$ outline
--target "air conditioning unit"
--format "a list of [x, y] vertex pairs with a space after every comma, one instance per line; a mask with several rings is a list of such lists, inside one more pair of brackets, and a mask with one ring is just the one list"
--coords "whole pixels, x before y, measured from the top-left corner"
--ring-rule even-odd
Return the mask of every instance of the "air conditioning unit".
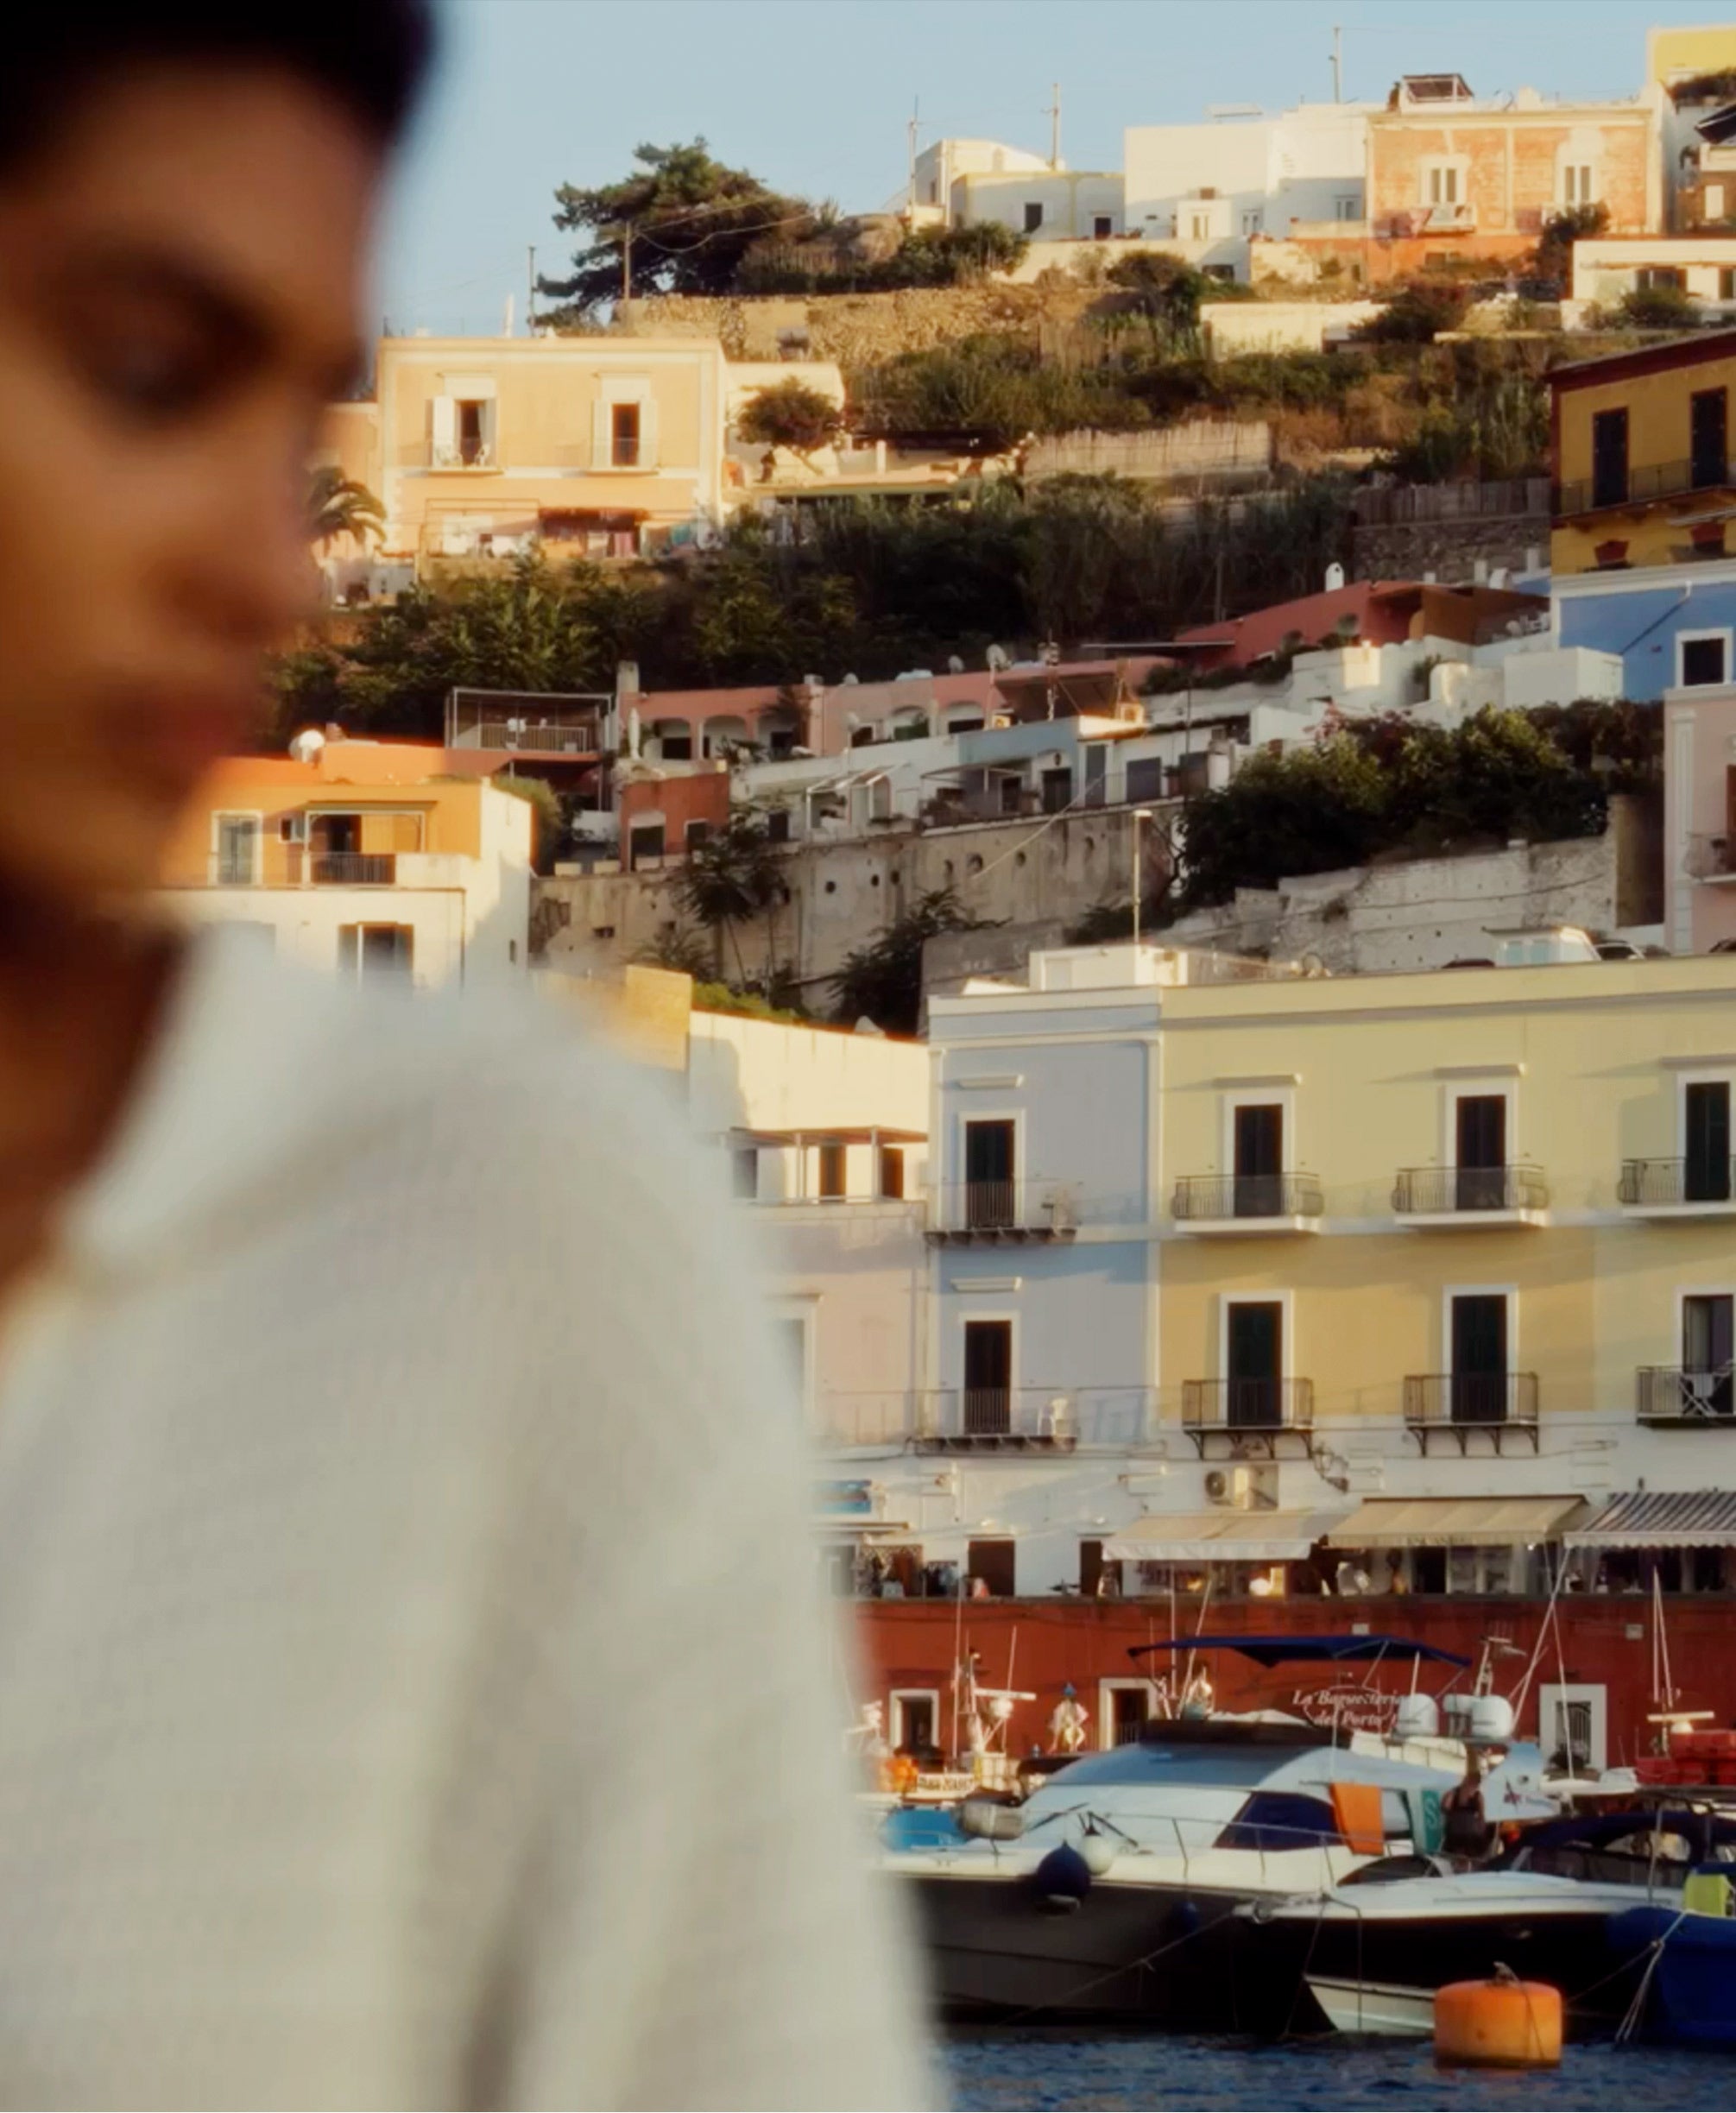
[[1256, 1465], [1239, 1465], [1225, 1469], [1211, 1469], [1204, 1478], [1204, 1492], [1209, 1502], [1243, 1510], [1264, 1510], [1274, 1508], [1278, 1500], [1277, 1468], [1273, 1462]]
[[284, 842], [295, 845], [306, 845], [309, 836], [308, 816], [304, 810], [284, 817], [281, 827], [281, 839]]
[[1204, 1478], [1204, 1492], [1209, 1501], [1219, 1504], [1229, 1504], [1234, 1501], [1231, 1477], [1225, 1470], [1215, 1469], [1208, 1472]]

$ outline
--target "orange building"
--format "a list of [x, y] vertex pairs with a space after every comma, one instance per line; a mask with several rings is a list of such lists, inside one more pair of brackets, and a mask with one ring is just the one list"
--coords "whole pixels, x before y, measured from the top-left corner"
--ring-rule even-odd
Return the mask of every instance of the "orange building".
[[527, 964], [533, 823], [529, 804], [491, 782], [508, 759], [421, 744], [299, 737], [296, 756], [226, 758], [215, 767], [186, 811], [163, 864], [164, 899], [186, 920], [241, 922], [287, 957], [362, 976], [388, 973], [417, 987], [518, 975]]

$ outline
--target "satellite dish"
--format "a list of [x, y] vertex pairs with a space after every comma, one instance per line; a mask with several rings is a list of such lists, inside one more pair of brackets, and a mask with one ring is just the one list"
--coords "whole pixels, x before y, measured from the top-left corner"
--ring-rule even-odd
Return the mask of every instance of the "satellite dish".
[[1008, 655], [1002, 647], [995, 644], [991, 644], [987, 650], [986, 663], [989, 672], [1000, 672], [1007, 668], [1010, 663]]
[[304, 764], [311, 764], [326, 744], [327, 736], [318, 729], [309, 728], [298, 732], [289, 743], [288, 751], [291, 759]]
[[962, 658], [956, 654], [949, 657], [948, 666], [949, 672], [955, 675], [965, 672], [965, 665]]
[[1328, 566], [1325, 576], [1325, 591], [1335, 591], [1342, 589], [1345, 584], [1345, 572], [1342, 564], [1335, 562]]

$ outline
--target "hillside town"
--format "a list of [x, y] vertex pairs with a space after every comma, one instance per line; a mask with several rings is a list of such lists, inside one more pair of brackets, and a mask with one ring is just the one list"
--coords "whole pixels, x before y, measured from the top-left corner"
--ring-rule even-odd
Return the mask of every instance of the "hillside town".
[[1022, 1772], [1124, 1748], [1200, 1704], [1401, 1741], [1441, 1723], [1303, 1649], [1322, 1630], [1472, 1667], [1445, 1725], [1499, 1699], [1547, 1779], [1633, 1791], [1677, 1780], [1686, 1726], [1736, 1725], [1736, 26], [1653, 28], [1607, 101], [1446, 73], [1397, 73], [1384, 99], [1215, 108], [1191, 123], [1127, 123], [1120, 168], [1070, 167], [1057, 87], [1048, 146], [912, 133], [883, 208], [755, 220], [767, 188], [693, 146], [646, 150], [622, 184], [561, 197], [573, 274], [544, 269], [496, 336], [381, 335], [357, 394], [331, 407], [312, 471], [323, 608], [278, 664], [270, 731], [211, 773], [161, 876], [178, 918], [239, 924], [281, 957], [414, 997], [518, 991], [652, 1076], [764, 1268], [771, 1320], [813, 1445], [811, 1564], [860, 1639], [836, 1698], [839, 1734], [892, 1803], [1016, 1793]]

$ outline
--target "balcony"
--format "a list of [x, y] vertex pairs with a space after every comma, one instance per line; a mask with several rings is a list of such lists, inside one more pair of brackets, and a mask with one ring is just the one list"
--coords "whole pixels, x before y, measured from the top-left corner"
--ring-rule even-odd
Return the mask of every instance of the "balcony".
[[1534, 1373], [1464, 1372], [1449, 1373], [1405, 1376], [1403, 1382], [1403, 1420], [1426, 1455], [1431, 1437], [1443, 1435], [1456, 1441], [1462, 1454], [1468, 1452], [1470, 1435], [1479, 1432], [1489, 1434], [1499, 1454], [1510, 1433], [1528, 1440], [1534, 1452], [1537, 1447], [1538, 1381]]
[[1400, 1170], [1396, 1177], [1392, 1195], [1393, 1212], [1399, 1223], [1420, 1229], [1542, 1225], [1550, 1195], [1542, 1170], [1531, 1164], [1494, 1167], [1428, 1167]]
[[1177, 1181], [1172, 1199], [1172, 1213], [1179, 1228], [1192, 1233], [1244, 1235], [1316, 1231], [1323, 1209], [1323, 1193], [1317, 1177], [1307, 1173], [1185, 1176]]
[[1687, 458], [1658, 464], [1632, 466], [1599, 476], [1561, 483], [1555, 486], [1553, 505], [1557, 518], [1627, 507], [1635, 508], [1654, 501], [1696, 492], [1727, 489], [1736, 483], [1730, 464]]
[[944, 1388], [919, 1395], [914, 1448], [918, 1453], [1069, 1453], [1083, 1444], [1125, 1448], [1146, 1442], [1153, 1397], [1152, 1389], [1138, 1386], [1095, 1388], [1023, 1387], [1009, 1385]]
[[392, 886], [396, 880], [396, 856], [393, 854], [342, 852], [322, 852], [316, 849], [310, 853], [307, 863], [308, 877], [312, 885], [331, 886]]
[[925, 1233], [931, 1241], [943, 1245], [1019, 1245], [1074, 1240], [1083, 1210], [1078, 1184], [1051, 1182], [1032, 1177], [1023, 1181], [975, 1181], [943, 1187], [935, 1192], [934, 1216]]
[[1641, 1368], [1638, 1373], [1638, 1422], [1651, 1427], [1715, 1426], [1736, 1428], [1736, 1373], [1727, 1366], [1714, 1372], [1676, 1368]]
[[1623, 1163], [1618, 1189], [1619, 1202], [1628, 1214], [1638, 1218], [1667, 1219], [1736, 1215], [1736, 1160], [1720, 1157], [1708, 1159], [1629, 1159]]
[[1225, 1450], [1239, 1457], [1259, 1450], [1275, 1456], [1278, 1440], [1286, 1435], [1298, 1436], [1304, 1451], [1311, 1451], [1314, 1405], [1312, 1379], [1294, 1378], [1233, 1378], [1184, 1381], [1181, 1424], [1203, 1459], [1208, 1456], [1213, 1439], [1225, 1441]]

